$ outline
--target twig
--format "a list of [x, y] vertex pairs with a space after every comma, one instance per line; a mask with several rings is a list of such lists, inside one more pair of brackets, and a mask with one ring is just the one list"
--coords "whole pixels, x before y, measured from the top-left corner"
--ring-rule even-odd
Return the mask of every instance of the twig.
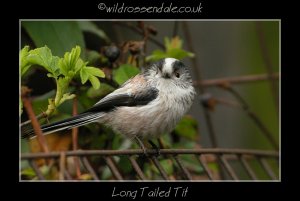
[[215, 98], [216, 102], [216, 103], [225, 105], [233, 108], [237, 108], [241, 109], [242, 107], [239, 103], [234, 101], [228, 100], [221, 98]]
[[32, 107], [31, 102], [28, 96], [29, 94], [28, 90], [27, 92], [22, 93], [22, 99], [24, 107], [32, 123], [33, 129], [37, 137], [39, 144], [43, 151], [44, 152], [48, 153], [49, 151], [49, 149], [46, 142], [45, 137], [42, 132], [40, 125], [35, 115]]
[[[115, 21], [112, 23], [128, 28], [137, 33], [141, 35], [143, 35], [143, 31], [129, 23], [123, 22], [119, 22]], [[165, 49], [165, 46], [160, 42], [154, 38], [150, 36], [149, 37], [149, 41], [153, 42], [155, 44], [159, 47], [163, 49]]]
[[[40, 113], [40, 114], [36, 116], [37, 120], [39, 120], [43, 118], [47, 118], [49, 116], [44, 112]], [[21, 127], [25, 126], [31, 123], [31, 120], [30, 119], [26, 121], [21, 123]]]
[[139, 27], [142, 31], [142, 33], [144, 45], [142, 52], [143, 67], [144, 66], [146, 66], [146, 58], [147, 46], [147, 42], [149, 38], [149, 32], [147, 28], [147, 24], [146, 26], [144, 21], [139, 21], [141, 22], [137, 22], [139, 23]]
[[229, 85], [228, 85], [221, 87], [231, 93], [241, 104], [243, 109], [254, 122], [262, 132], [269, 141], [272, 146], [277, 150], [279, 150], [279, 146], [276, 140], [274, 139], [272, 134], [262, 122], [255, 113], [251, 111], [249, 106], [242, 96], [235, 90]]
[[30, 160], [29, 159], [29, 163], [30, 165], [33, 169], [37, 176], [39, 180], [45, 180], [45, 178], [39, 168], [35, 162], [36, 161]]
[[280, 73], [274, 73], [270, 75], [270, 76], [266, 74], [252, 75], [240, 76], [223, 78], [211, 79], [201, 81], [203, 82], [197, 81], [194, 82], [194, 86], [196, 86], [200, 85], [203, 87], [211, 87], [220, 85], [225, 84], [243, 84], [251, 82], [264, 81], [265, 81], [271, 78], [273, 80], [279, 79], [280, 75]]
[[[73, 149], [75, 152], [78, 148], [78, 128], [76, 127], [72, 129], [72, 141]], [[77, 177], [80, 178], [81, 174], [79, 162], [79, 159], [76, 157], [74, 157], [74, 161], [76, 172]], [[76, 116], [78, 113], [78, 103], [77, 98], [76, 96], [73, 100], [73, 116]]]
[[88, 157], [82, 157], [82, 161], [84, 165], [88, 171], [91, 176], [92, 176], [94, 180], [99, 180], [99, 179], [96, 173], [90, 163], [88, 159], [86, 158]]
[[141, 180], [146, 180], [146, 177], [140, 167], [137, 162], [133, 156], [132, 156], [128, 157], [128, 158], [133, 168], [134, 169]]
[[66, 157], [65, 152], [61, 152], [60, 156], [59, 165], [59, 180], [64, 180], [65, 170], [66, 172], [65, 163]]
[[[279, 157], [279, 153], [276, 151], [263, 150], [241, 149], [216, 148], [202, 148], [200, 149], [160, 149], [160, 153], [162, 154], [226, 154], [253, 155], [265, 157]], [[132, 149], [128, 150], [87, 150], [67, 151], [65, 152], [66, 156], [87, 156], [96, 155], [104, 156], [127, 155], [144, 155], [144, 151], [141, 149]], [[24, 160], [40, 158], [56, 158], [60, 157], [60, 152], [53, 152], [49, 153], [22, 153], [21, 160]], [[147, 149], [147, 154], [152, 155], [156, 155], [157, 151], [153, 149]]]
[[274, 100], [276, 107], [277, 115], [279, 112], [278, 88], [275, 81], [271, 77], [273, 73], [273, 67], [271, 59], [268, 51], [266, 42], [265, 35], [262, 28], [262, 22], [256, 22], [256, 29], [259, 41], [259, 44], [261, 48], [262, 52], [263, 59], [265, 63], [265, 65], [268, 75], [268, 77], [270, 81], [272, 94], [273, 94]]

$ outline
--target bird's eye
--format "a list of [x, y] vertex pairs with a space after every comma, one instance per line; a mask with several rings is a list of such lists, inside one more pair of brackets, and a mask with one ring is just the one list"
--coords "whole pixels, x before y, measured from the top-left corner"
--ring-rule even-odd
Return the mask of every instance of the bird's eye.
[[177, 72], [175, 72], [175, 75], [178, 79], [180, 76], [181, 75]]

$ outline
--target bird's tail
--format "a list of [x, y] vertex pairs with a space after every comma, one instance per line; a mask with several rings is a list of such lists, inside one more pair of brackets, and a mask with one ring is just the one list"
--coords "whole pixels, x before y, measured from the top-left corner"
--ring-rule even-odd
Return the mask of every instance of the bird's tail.
[[[95, 121], [102, 117], [104, 114], [105, 113], [100, 113], [86, 112], [88, 113], [83, 113], [73, 117], [63, 120], [49, 124], [48, 124], [41, 126], [41, 130], [42, 130], [44, 135], [50, 134], [55, 132], [63, 130], [67, 130], [84, 125]], [[28, 129], [24, 128], [26, 129], [21, 129], [22, 131], [21, 137], [24, 139], [25, 138], [31, 138], [35, 137], [35, 134], [32, 128]]]

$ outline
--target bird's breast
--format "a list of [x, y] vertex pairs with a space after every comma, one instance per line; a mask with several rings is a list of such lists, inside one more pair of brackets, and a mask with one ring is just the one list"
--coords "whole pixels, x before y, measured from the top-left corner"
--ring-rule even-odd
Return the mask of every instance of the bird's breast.
[[117, 107], [114, 111], [110, 112], [106, 115], [104, 123], [111, 127], [116, 131], [127, 136], [127, 137], [132, 138], [136, 136], [143, 138], [149, 138], [156, 137], [161, 134], [171, 132], [175, 127], [178, 122], [187, 111], [190, 107], [192, 103], [192, 98], [188, 96], [188, 90], [184, 93], [180, 91], [178, 95], [173, 91], [164, 91], [160, 90], [157, 98], [150, 102], [146, 105], [130, 107]]

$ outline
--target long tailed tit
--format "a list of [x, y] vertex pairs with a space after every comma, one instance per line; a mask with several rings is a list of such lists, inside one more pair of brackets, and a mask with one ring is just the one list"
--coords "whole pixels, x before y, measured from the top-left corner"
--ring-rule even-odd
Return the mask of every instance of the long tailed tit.
[[[58, 131], [67, 130], [93, 122], [97, 122], [109, 126], [115, 131], [124, 135], [129, 138], [146, 139], [157, 137], [161, 134], [171, 132], [178, 122], [186, 112], [190, 109], [195, 95], [195, 91], [192, 85], [192, 80], [187, 68], [182, 62], [173, 58], [165, 58], [149, 66], [141, 73], [130, 79], [119, 88], [106, 96], [98, 102], [92, 107], [86, 111], [78, 115], [64, 120], [42, 126], [41, 128], [44, 134], [49, 134]], [[29, 130], [21, 134], [23, 138], [31, 137], [35, 136], [33, 130]]]

